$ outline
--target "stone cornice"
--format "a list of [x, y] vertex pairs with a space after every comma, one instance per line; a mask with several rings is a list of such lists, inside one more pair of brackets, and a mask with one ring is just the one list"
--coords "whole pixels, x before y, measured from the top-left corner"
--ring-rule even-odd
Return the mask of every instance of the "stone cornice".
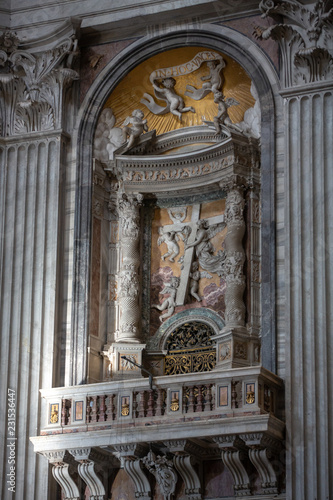
[[[219, 142], [215, 142], [214, 132], [205, 126], [197, 126], [192, 132], [192, 127], [183, 130], [181, 134], [169, 133], [167, 138], [159, 137], [154, 145], [150, 148], [152, 154], [137, 155], [133, 154], [124, 155], [115, 153], [115, 159], [104, 164], [105, 169], [111, 176], [115, 176], [125, 184], [127, 188], [138, 190], [143, 193], [155, 193], [192, 188], [198, 186], [202, 187], [202, 183], [209, 184], [217, 183], [224, 178], [234, 175], [246, 180], [246, 184], [259, 183], [260, 178], [258, 145], [257, 141], [243, 135], [231, 133], [227, 128], [224, 130]], [[199, 143], [208, 138], [213, 142], [211, 146], [189, 152], [177, 154], [161, 155], [153, 153], [160, 148], [165, 152], [165, 148], [173, 149], [184, 143]]]

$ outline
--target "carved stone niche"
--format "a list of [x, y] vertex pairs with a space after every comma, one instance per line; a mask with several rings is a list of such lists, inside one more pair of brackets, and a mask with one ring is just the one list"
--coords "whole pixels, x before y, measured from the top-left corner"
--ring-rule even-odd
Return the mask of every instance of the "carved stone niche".
[[[117, 278], [118, 283], [114, 332], [114, 341], [109, 343], [112, 347], [106, 355], [111, 359], [113, 373], [120, 373], [121, 363], [117, 357], [123, 343], [131, 356], [141, 349], [143, 354], [135, 360], [138, 364], [145, 361], [145, 348], [149, 352], [148, 359], [154, 357], [154, 363], [164, 361], [159, 340], [154, 343], [149, 335], [149, 306], [160, 311], [161, 332], [173, 320], [178, 308], [197, 302], [199, 308], [207, 308], [198, 292], [198, 283], [202, 278], [209, 279], [213, 273], [220, 281], [220, 287], [225, 286], [226, 317], [220, 319], [226, 328], [219, 333], [225, 336], [218, 340], [218, 344], [231, 342], [231, 348], [224, 359], [218, 359], [219, 367], [248, 366], [252, 364], [252, 347], [248, 345], [251, 336], [247, 330], [244, 291], [247, 284], [244, 272], [244, 264], [247, 257], [243, 245], [246, 221], [243, 214], [247, 189], [260, 185], [259, 144], [257, 140], [222, 125], [219, 136], [212, 125], [189, 127], [167, 133], [157, 137], [143, 148], [143, 142], [149, 139], [147, 133], [130, 149], [119, 148], [114, 151], [113, 159], [101, 163], [110, 180], [118, 185], [117, 204], [116, 208], [120, 231], [119, 243], [120, 257], [117, 263], [118, 268], [110, 270]], [[171, 211], [169, 230], [180, 238], [173, 240], [174, 253], [165, 242], [165, 232], [160, 234], [159, 241], [164, 242], [163, 250], [159, 248], [166, 265], [178, 266], [176, 275], [166, 282], [159, 298], [160, 303], [145, 305], [144, 301], [149, 295], [149, 271], [145, 263], [145, 256], [139, 254], [145, 250], [142, 228], [147, 199], [160, 200], [174, 198], [178, 200], [175, 206], [180, 211], [175, 214]], [[220, 199], [226, 199], [225, 213], [208, 215], [207, 220], [201, 215], [202, 207], [213, 191], [219, 194]], [[213, 250], [201, 249], [199, 238], [210, 243], [212, 226], [220, 226], [220, 232], [227, 226], [226, 246]], [[192, 214], [188, 216], [189, 222], [181, 219], [186, 211], [186, 205], [178, 201], [191, 197]], [[139, 376], [139, 372], [126, 364], [126, 374]], [[148, 307], [148, 312], [141, 323], [142, 307]], [[177, 249], [177, 242], [181, 239], [182, 256]], [[186, 147], [186, 152], [179, 154], [178, 148]]]

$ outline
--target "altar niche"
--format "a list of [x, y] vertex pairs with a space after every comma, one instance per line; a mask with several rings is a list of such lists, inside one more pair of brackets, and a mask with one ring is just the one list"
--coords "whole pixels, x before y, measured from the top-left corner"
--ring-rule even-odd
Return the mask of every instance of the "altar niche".
[[174, 314], [189, 309], [207, 306], [223, 318], [225, 308], [224, 301], [225, 281], [223, 275], [224, 251], [223, 245], [226, 232], [226, 226], [224, 218], [225, 204], [225, 199], [221, 198], [208, 202], [196, 201], [182, 204], [165, 207], [155, 207], [151, 227], [150, 301], [150, 336], [154, 334], [161, 324]]

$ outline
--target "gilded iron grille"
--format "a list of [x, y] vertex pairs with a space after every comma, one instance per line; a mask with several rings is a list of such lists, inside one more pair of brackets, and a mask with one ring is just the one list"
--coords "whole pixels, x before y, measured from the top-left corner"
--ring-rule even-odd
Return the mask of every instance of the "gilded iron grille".
[[169, 336], [167, 340], [166, 346], [168, 353], [165, 358], [164, 373], [167, 375], [184, 374], [188, 373], [210, 371], [215, 367], [216, 361], [216, 352], [214, 344], [211, 338], [215, 332], [210, 326], [204, 323], [196, 322], [189, 322], [181, 325], [174, 330]]

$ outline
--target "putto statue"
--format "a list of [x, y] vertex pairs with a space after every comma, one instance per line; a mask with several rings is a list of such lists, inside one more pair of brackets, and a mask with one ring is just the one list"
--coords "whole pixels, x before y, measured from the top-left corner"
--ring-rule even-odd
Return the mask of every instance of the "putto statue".
[[212, 51], [203, 51], [196, 54], [193, 59], [177, 66], [173, 66], [168, 68], [158, 69], [152, 72], [149, 78], [154, 90], [156, 98], [165, 102], [165, 107], [156, 103], [154, 98], [149, 94], [145, 93], [140, 102], [146, 106], [154, 115], [163, 115], [170, 112], [182, 120], [182, 114], [190, 111], [194, 113], [195, 109], [191, 106], [186, 106], [183, 99], [174, 89], [176, 85], [176, 78], [185, 76], [199, 69], [203, 63], [207, 63], [210, 73], [201, 78], [205, 82], [200, 90], [188, 85], [185, 95], [199, 101], [209, 93], [221, 88], [222, 82], [220, 71], [226, 65], [220, 54]]
[[155, 96], [159, 99], [164, 100], [167, 104], [166, 108], [158, 109], [156, 108], [161, 108], [160, 106], [156, 105], [153, 99], [148, 93], [143, 96], [149, 101], [151, 108], [151, 112], [154, 108], [154, 114], [164, 114], [170, 112], [179, 118], [180, 122], [182, 119], [182, 114], [190, 111], [194, 113], [195, 109], [192, 107], [185, 107], [185, 104], [183, 98], [177, 94], [174, 88], [176, 84], [176, 81], [173, 77], [163, 78], [159, 84], [157, 84], [158, 80], [154, 79], [152, 82], [153, 87], [155, 91]]
[[186, 226], [181, 230], [175, 230], [163, 232], [163, 227], [160, 227], [158, 231], [159, 233], [159, 237], [157, 241], [157, 245], [159, 246], [165, 243], [167, 247], [167, 252], [161, 256], [162, 261], [168, 258], [169, 262], [174, 262], [176, 257], [179, 255], [180, 249], [178, 242], [182, 240], [185, 244], [191, 231], [190, 226]]
[[226, 226], [224, 223], [209, 226], [209, 225], [206, 219], [200, 219], [197, 224], [198, 228], [195, 240], [190, 244], [186, 244], [185, 249], [193, 247], [195, 248], [195, 253], [200, 265], [204, 270], [215, 273], [222, 277], [223, 274], [223, 268], [225, 257], [224, 252], [220, 249], [215, 256], [214, 253], [214, 248], [212, 244], [209, 240]]
[[199, 280], [202, 278], [212, 278], [212, 275], [211, 275], [205, 271], [199, 271], [199, 265], [198, 261], [194, 261], [191, 266], [191, 271], [189, 275], [190, 279], [189, 288], [189, 295], [196, 299], [199, 303], [202, 299], [198, 294], [199, 288]]
[[221, 130], [221, 125], [225, 125], [229, 128], [232, 128], [237, 131], [242, 133], [242, 129], [236, 125], [232, 123], [228, 113], [228, 108], [234, 105], [238, 105], [240, 103], [236, 99], [232, 98], [227, 98], [220, 92], [215, 92], [214, 97], [214, 101], [218, 106], [218, 114], [213, 120], [216, 131], [216, 135], [220, 134]]
[[103, 162], [108, 161], [113, 159], [114, 151], [126, 142], [126, 132], [122, 129], [118, 127], [115, 127], [116, 119], [111, 108], [105, 108], [102, 112], [99, 118], [95, 133], [93, 154], [95, 158]]
[[160, 294], [165, 295], [169, 294], [169, 296], [164, 300], [162, 304], [156, 304], [151, 306], [159, 310], [159, 311], [163, 311], [167, 309], [167, 312], [160, 316], [160, 320], [161, 322], [165, 319], [169, 317], [173, 314], [176, 304], [176, 299], [177, 289], [180, 283], [179, 277], [172, 277], [170, 282], [164, 283], [163, 284], [164, 287]]
[[[128, 143], [126, 147], [126, 151], [130, 149], [137, 141], [137, 140], [143, 133], [148, 131], [147, 121], [144, 117], [144, 113], [139, 109], [135, 109], [132, 113], [132, 115], [126, 118], [123, 125], [123, 130], [129, 138]], [[132, 127], [127, 126], [132, 123]]]
[[197, 89], [197, 88], [191, 85], [187, 85], [185, 95], [190, 97], [195, 100], [201, 100], [212, 91], [214, 93], [222, 89], [223, 79], [221, 74], [221, 70], [225, 67], [225, 62], [220, 55], [217, 60], [209, 61], [206, 63], [209, 70], [209, 74], [201, 77], [201, 80], [206, 83], [203, 83], [202, 88]]

